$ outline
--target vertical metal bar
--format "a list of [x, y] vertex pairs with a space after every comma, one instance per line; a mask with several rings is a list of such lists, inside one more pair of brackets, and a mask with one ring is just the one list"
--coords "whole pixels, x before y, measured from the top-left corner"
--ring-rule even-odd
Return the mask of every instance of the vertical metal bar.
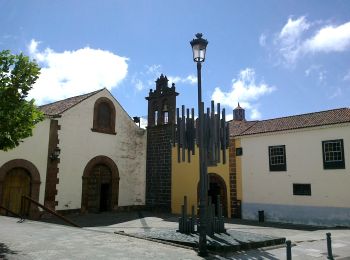
[[180, 146], [181, 130], [181, 122], [179, 114], [179, 108], [176, 109], [177, 113], [177, 151], [178, 159], [178, 163], [180, 163]]
[[192, 215], [191, 220], [192, 220], [191, 227], [191, 233], [194, 233], [195, 231], [194, 227], [195, 225], [195, 209], [193, 204], [192, 206], [192, 208], [191, 217]]
[[191, 130], [190, 124], [189, 109], [186, 109], [186, 134], [187, 152], [188, 162], [189, 164], [191, 160], [190, 156], [191, 158], [191, 153], [190, 149], [191, 143], [191, 137], [190, 128]]
[[199, 250], [198, 254], [201, 256], [208, 256], [207, 245], [207, 240], [206, 236], [207, 232], [206, 217], [206, 208], [207, 210], [206, 201], [207, 192], [206, 185], [207, 179], [205, 167], [206, 167], [205, 160], [204, 148], [203, 143], [203, 106], [202, 101], [201, 78], [201, 63], [197, 61], [197, 69], [198, 91], [198, 100], [199, 118], [198, 116], [199, 124], [199, 144], [198, 142], [199, 150], [200, 186], [200, 202], [199, 209], [200, 213], [199, 230]]
[[288, 240], [286, 242], [286, 256], [287, 260], [292, 260], [291, 246], [291, 242], [292, 241]]
[[221, 117], [220, 103], [217, 103], [217, 115], [216, 120], [217, 120], [216, 124], [217, 138], [216, 142], [217, 142], [216, 148], [217, 156], [217, 160], [219, 164], [221, 161], [221, 131], [220, 122], [221, 124], [220, 115]]
[[191, 127], [192, 133], [192, 143], [193, 141], [192, 145], [193, 143], [192, 150], [192, 155], [195, 155], [195, 141], [194, 139], [196, 138], [195, 127], [195, 121], [194, 112], [194, 108], [191, 109], [192, 125], [192, 129]]
[[186, 221], [184, 211], [184, 205], [182, 205], [181, 208], [181, 220], [182, 220], [180, 224], [181, 227], [180, 230], [181, 233], [185, 233], [185, 219]]
[[186, 138], [184, 137], [186, 137], [185, 133], [186, 135], [185, 128], [185, 107], [186, 106], [182, 105], [182, 123], [181, 127], [182, 135], [182, 159], [183, 163], [185, 160], [185, 156], [186, 142]]
[[327, 241], [327, 247], [328, 257], [326, 258], [333, 260], [334, 258], [333, 259], [332, 246], [331, 237], [331, 233], [326, 233]]
[[223, 108], [222, 113], [222, 120], [223, 136], [223, 142], [222, 146], [223, 154], [223, 164], [227, 163], [226, 162], [226, 141], [227, 143], [226, 137], [227, 133], [226, 132], [227, 128], [226, 130], [225, 112], [225, 108]]

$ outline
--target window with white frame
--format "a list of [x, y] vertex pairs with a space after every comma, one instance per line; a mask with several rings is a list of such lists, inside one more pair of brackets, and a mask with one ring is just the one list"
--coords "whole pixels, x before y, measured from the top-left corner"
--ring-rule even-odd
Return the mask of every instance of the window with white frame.
[[286, 171], [286, 152], [285, 145], [279, 145], [277, 146], [269, 146], [269, 167], [270, 171]]
[[344, 139], [339, 139], [335, 140], [332, 140], [322, 141], [323, 161], [324, 170], [325, 169], [345, 169], [344, 151], [343, 140]]

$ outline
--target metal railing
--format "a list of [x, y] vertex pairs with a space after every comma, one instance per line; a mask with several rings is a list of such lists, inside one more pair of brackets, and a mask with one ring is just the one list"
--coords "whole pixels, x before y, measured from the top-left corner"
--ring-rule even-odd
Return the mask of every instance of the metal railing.
[[[23, 195], [21, 198], [21, 200], [20, 213], [16, 213], [6, 207], [2, 205], [0, 205], [0, 209], [5, 210], [5, 216], [9, 216], [9, 212], [12, 216], [14, 216], [21, 219], [21, 221], [25, 220], [25, 218], [29, 215], [30, 205], [32, 203], [37, 206], [41, 208], [45, 211], [53, 215], [67, 223], [75, 227], [77, 227], [81, 228], [82, 227], [75, 223], [51, 209], [43, 205], [38, 202], [27, 196]], [[2, 213], [1, 210], [0, 210], [0, 214]], [[28, 201], [28, 204], [25, 202]]]

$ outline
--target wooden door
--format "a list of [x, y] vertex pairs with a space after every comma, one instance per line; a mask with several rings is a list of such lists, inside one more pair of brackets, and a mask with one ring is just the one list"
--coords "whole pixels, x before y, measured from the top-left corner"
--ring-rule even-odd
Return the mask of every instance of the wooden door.
[[4, 184], [2, 204], [4, 206], [15, 213], [19, 214], [21, 209], [21, 201], [22, 195], [30, 196], [30, 184], [31, 180], [30, 175], [25, 169], [21, 168], [14, 168], [8, 172], [5, 178]]
[[88, 179], [88, 200], [87, 207], [89, 212], [95, 212], [106, 211], [111, 210], [111, 171], [107, 166], [102, 164], [97, 164], [99, 165], [94, 166], [90, 175]]

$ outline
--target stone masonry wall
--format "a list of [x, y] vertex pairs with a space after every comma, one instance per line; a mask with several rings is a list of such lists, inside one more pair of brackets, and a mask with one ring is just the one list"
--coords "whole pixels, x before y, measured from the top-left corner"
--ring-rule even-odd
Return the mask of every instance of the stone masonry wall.
[[163, 211], [171, 211], [171, 155], [172, 125], [159, 125], [147, 128], [147, 159], [146, 182], [146, 206], [151, 209]]

